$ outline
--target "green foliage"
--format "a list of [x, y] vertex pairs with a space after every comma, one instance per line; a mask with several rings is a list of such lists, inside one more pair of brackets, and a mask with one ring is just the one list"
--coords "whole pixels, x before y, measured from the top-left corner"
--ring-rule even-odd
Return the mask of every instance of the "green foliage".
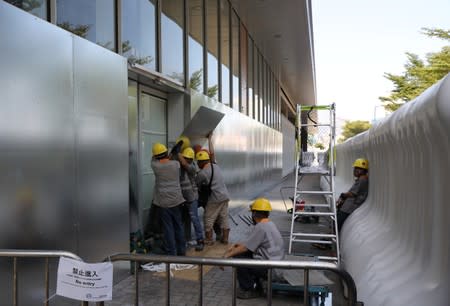
[[[394, 84], [394, 88], [389, 96], [379, 98], [382, 102], [385, 109], [389, 111], [394, 111], [399, 108], [403, 104], [412, 100], [422, 93], [426, 89], [442, 78], [450, 72], [450, 46], [444, 46], [440, 51], [426, 54], [426, 62], [420, 59], [418, 55], [411, 53], [406, 53], [407, 57], [407, 62], [405, 65], [405, 71], [402, 75], [397, 75], [385, 72], [384, 76]], [[422, 33], [429, 37], [442, 39], [450, 42], [450, 30], [430, 28], [423, 28]]]
[[30, 12], [35, 9], [41, 7], [41, 5], [40, 1], [36, 0], [7, 0], [6, 2], [10, 3], [11, 4], [28, 12]]
[[198, 71], [193, 72], [190, 78], [190, 82], [189, 87], [194, 90], [198, 92], [202, 91], [202, 89], [200, 87], [202, 83], [203, 71], [203, 69], [196, 70]]
[[326, 149], [325, 148], [324, 144], [320, 143], [316, 143], [314, 146], [319, 149], [322, 150]]
[[338, 143], [341, 143], [350, 138], [369, 129], [372, 125], [367, 121], [358, 120], [356, 121], [345, 121], [345, 123], [342, 129], [341, 137], [338, 139]]
[[58, 26], [74, 34], [83, 38], [86, 38], [88, 30], [90, 29], [90, 25], [72, 25], [71, 23], [67, 22], [61, 22], [63, 23], [59, 23]]
[[155, 59], [151, 56], [139, 57], [134, 56], [136, 55], [130, 54], [126, 55], [126, 53], [132, 50], [132, 46], [129, 40], [127, 40], [122, 42], [122, 52], [126, 57], [127, 55], [128, 63], [131, 65], [137, 64], [140, 65], [144, 65], [152, 62]]
[[218, 85], [213, 85], [215, 86], [208, 87], [207, 90], [207, 96], [211, 98], [215, 98], [217, 97], [218, 89]]

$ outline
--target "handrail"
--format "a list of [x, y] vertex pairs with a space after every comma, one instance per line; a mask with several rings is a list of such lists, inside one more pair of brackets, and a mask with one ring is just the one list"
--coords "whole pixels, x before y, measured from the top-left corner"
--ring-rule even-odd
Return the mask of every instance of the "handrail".
[[[139, 286], [138, 269], [137, 262], [171, 263], [199, 265], [199, 280], [200, 284], [199, 301], [200, 306], [203, 304], [202, 290], [203, 284], [202, 271], [204, 265], [215, 266], [229, 266], [233, 268], [233, 298], [232, 305], [236, 305], [236, 267], [268, 268], [267, 298], [268, 305], [271, 305], [272, 301], [271, 287], [272, 269], [300, 269], [305, 270], [304, 277], [304, 299], [305, 305], [309, 305], [308, 293], [309, 281], [309, 270], [322, 270], [330, 271], [338, 275], [344, 282], [348, 290], [348, 305], [352, 306], [356, 305], [357, 297], [356, 286], [350, 274], [344, 270], [340, 269], [336, 264], [328, 262], [290, 261], [273, 261], [265, 260], [212, 258], [171, 256], [119, 253], [107, 257], [103, 260], [108, 262], [121, 261], [132, 261], [136, 262], [134, 266], [135, 270], [135, 305], [139, 305], [139, 297], [138, 290]], [[170, 305], [170, 268], [167, 264], [166, 282], [166, 305]], [[96, 305], [103, 306], [105, 302], [100, 302]]]
[[[70, 258], [77, 260], [82, 260], [79, 256], [70, 252], [65, 251], [53, 250], [29, 250], [7, 249], [0, 249], [0, 257], [4, 257], [13, 258], [13, 305], [18, 306], [18, 287], [17, 264], [17, 258], [45, 258], [45, 289], [46, 293], [45, 296], [46, 298], [44, 304], [45, 306], [49, 306], [49, 258], [61, 257], [65, 257]], [[81, 306], [86, 306], [89, 304], [86, 302], [81, 302]]]

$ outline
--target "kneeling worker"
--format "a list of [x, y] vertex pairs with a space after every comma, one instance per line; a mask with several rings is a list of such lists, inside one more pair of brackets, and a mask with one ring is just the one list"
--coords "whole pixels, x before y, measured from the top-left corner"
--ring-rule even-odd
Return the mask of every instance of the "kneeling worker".
[[[272, 208], [270, 202], [264, 198], [257, 198], [250, 207], [252, 214], [252, 219], [255, 225], [252, 231], [244, 242], [237, 243], [227, 250], [223, 256], [225, 258], [233, 257], [238, 258], [250, 258], [264, 260], [283, 260], [285, 256], [284, 243], [281, 235], [275, 224], [269, 220], [269, 215]], [[239, 289], [237, 293], [238, 298], [243, 299], [254, 298], [260, 296], [262, 288], [261, 289], [260, 279], [264, 280], [267, 279], [267, 269], [263, 268], [257, 268], [237, 267], [237, 276], [239, 284]]]

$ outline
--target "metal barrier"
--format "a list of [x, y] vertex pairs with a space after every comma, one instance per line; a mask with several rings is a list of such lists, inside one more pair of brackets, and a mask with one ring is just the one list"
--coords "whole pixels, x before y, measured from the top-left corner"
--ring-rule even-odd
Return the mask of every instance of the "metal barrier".
[[[72, 253], [64, 251], [42, 250], [22, 250], [8, 249], [0, 250], [0, 257], [5, 257], [13, 259], [13, 305], [18, 306], [18, 278], [17, 271], [18, 263], [16, 259], [25, 257], [30, 258], [45, 258], [45, 296], [46, 298], [44, 304], [45, 306], [49, 306], [49, 258], [64, 257], [70, 258], [82, 261], [80, 257]], [[86, 306], [89, 304], [86, 302], [81, 302], [81, 306]]]
[[[233, 268], [232, 277], [232, 286], [233, 290], [232, 299], [232, 305], [236, 306], [237, 267], [268, 268], [267, 296], [267, 305], [272, 305], [272, 269], [299, 269], [304, 270], [304, 289], [303, 293], [305, 306], [309, 306], [308, 286], [309, 288], [309, 270], [324, 270], [333, 272], [343, 281], [346, 286], [348, 293], [347, 301], [350, 306], [356, 305], [357, 297], [356, 286], [350, 274], [343, 270], [339, 269], [336, 264], [325, 262], [285, 261], [251, 260], [253, 259], [230, 259], [187, 257], [165, 256], [130, 254], [121, 253], [109, 256], [103, 261], [134, 261], [135, 291], [135, 306], [139, 305], [139, 290], [138, 263], [143, 262], [166, 263], [166, 305], [170, 306], [170, 263], [179, 264], [190, 264], [199, 266], [199, 280], [200, 285], [199, 296], [199, 306], [203, 305], [203, 265], [214, 266], [229, 266]], [[104, 302], [99, 302], [96, 306], [104, 306]]]

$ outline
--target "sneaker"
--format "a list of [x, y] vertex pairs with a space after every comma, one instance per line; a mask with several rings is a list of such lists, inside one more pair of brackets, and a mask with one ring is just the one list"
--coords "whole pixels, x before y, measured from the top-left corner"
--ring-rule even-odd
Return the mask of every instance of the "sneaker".
[[202, 251], [204, 248], [204, 242], [203, 240], [199, 240], [198, 242], [197, 240], [197, 243], [195, 247], [195, 251]]
[[260, 279], [259, 284], [258, 282], [258, 287], [257, 287], [259, 291], [262, 296], [266, 296], [267, 294], [267, 280], [263, 279]]
[[256, 298], [260, 296], [260, 292], [255, 288], [254, 289], [244, 290], [240, 288], [238, 288], [237, 291], [237, 298], [242, 299], [249, 299]]

